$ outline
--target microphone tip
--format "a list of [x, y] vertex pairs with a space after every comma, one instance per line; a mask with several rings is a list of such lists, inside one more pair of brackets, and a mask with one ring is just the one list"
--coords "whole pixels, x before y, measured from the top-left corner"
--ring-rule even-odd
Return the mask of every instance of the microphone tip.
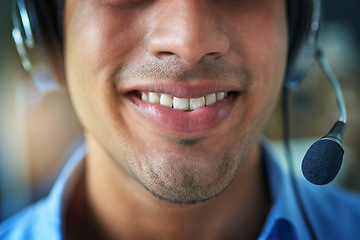
[[305, 155], [302, 164], [302, 171], [305, 178], [310, 182], [317, 185], [324, 185], [329, 183], [335, 178], [338, 173], [340, 169], [342, 164], [344, 151], [340, 145], [336, 142], [330, 139], [321, 139], [312, 144], [312, 145], [308, 150]]

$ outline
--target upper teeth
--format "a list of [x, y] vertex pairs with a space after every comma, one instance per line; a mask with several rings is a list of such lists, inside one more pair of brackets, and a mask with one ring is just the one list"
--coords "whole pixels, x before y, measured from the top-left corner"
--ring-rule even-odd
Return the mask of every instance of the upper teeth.
[[183, 98], [173, 97], [169, 94], [149, 92], [141, 92], [141, 97], [142, 101], [151, 103], [158, 104], [179, 110], [185, 111], [194, 110], [207, 106], [211, 105], [226, 98], [228, 94], [227, 92], [220, 92], [209, 94], [205, 96], [198, 98]]

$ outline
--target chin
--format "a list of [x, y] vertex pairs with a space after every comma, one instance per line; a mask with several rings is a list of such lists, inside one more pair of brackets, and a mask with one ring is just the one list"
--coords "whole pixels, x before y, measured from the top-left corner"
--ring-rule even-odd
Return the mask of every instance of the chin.
[[[146, 162], [151, 162], [151, 164], [147, 164], [146, 168], [141, 171], [141, 173], [135, 174], [135, 178], [139, 181], [141, 185], [155, 196], [170, 203], [181, 204], [192, 204], [206, 201], [215, 197], [221, 193], [228, 187], [235, 176], [238, 168], [238, 160], [226, 154], [221, 158], [212, 159], [198, 158], [200, 157], [190, 159], [183, 155], [182, 157], [172, 158], [171, 155], [156, 161], [150, 161], [146, 158]], [[183, 161], [185, 157], [187, 161]]]

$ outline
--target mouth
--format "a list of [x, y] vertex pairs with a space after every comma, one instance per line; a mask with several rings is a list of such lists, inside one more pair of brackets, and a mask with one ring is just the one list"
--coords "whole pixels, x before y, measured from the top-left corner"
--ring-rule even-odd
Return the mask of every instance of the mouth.
[[159, 128], [167, 131], [179, 133], [197, 133], [209, 131], [223, 123], [230, 116], [238, 98], [241, 95], [240, 92], [225, 88], [217, 91], [211, 89], [205, 90], [204, 88], [192, 89], [178, 89], [174, 91], [154, 88], [149, 88], [140, 90], [132, 90], [125, 95], [129, 100], [132, 106], [136, 109], [139, 114], [149, 122]]

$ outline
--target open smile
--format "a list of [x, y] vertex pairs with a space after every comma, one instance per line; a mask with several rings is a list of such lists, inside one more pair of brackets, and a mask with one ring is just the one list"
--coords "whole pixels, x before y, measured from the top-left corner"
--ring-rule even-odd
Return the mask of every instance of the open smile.
[[219, 125], [229, 117], [235, 105], [237, 99], [241, 95], [239, 91], [225, 90], [218, 91], [204, 90], [199, 91], [187, 90], [183, 90], [179, 92], [187, 92], [187, 94], [176, 94], [180, 91], [176, 91], [172, 94], [171, 91], [161, 92], [148, 89], [144, 90], [134, 90], [128, 93], [127, 96], [132, 106], [136, 109], [139, 114], [149, 122], [164, 130], [181, 133], [196, 133], [209, 131]]
[[197, 98], [186, 98], [174, 97], [169, 94], [162, 93], [146, 92], [141, 92], [141, 100], [145, 102], [149, 102], [154, 104], [158, 104], [172, 108], [177, 110], [186, 111], [193, 111], [204, 107], [209, 106], [217, 102], [224, 100], [228, 96], [228, 92], [223, 92], [213, 93]]

